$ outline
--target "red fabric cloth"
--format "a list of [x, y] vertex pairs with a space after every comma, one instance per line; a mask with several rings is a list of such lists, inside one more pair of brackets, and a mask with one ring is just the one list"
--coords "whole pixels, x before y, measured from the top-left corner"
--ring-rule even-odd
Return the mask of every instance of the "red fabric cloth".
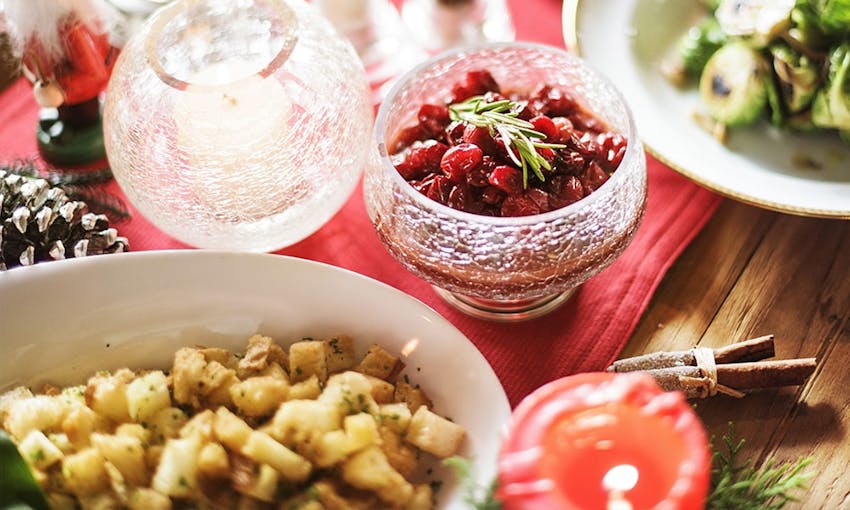
[[[548, 316], [525, 323], [510, 325], [485, 322], [468, 317], [445, 304], [427, 283], [410, 274], [386, 252], [375, 234], [367, 217], [360, 187], [333, 219], [311, 237], [278, 253], [319, 261], [346, 268], [389, 284], [423, 301], [448, 319], [475, 343], [496, 371], [513, 405], [540, 385], [564, 375], [603, 369], [615, 359], [627, 341], [665, 272], [711, 216], [720, 201], [720, 197], [694, 184], [650, 157], [648, 161], [649, 193], [646, 215], [634, 241], [614, 264], [586, 283], [568, 303]], [[19, 80], [0, 96], [0, 161], [33, 156], [35, 152], [34, 130], [37, 114], [28, 83]], [[511, 2], [519, 39], [563, 46], [560, 24], [561, 3], [553, 0], [515, 0]], [[188, 248], [158, 230], [133, 209], [134, 219], [128, 223], [117, 225], [120, 234], [128, 238], [132, 251]], [[107, 188], [123, 197], [114, 181]]]

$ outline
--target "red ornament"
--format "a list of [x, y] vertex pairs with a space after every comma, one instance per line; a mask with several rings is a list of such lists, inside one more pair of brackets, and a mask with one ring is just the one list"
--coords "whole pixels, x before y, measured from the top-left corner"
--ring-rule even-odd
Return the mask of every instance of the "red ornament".
[[499, 458], [499, 487], [497, 495], [506, 510], [649, 509], [682, 510], [702, 510], [707, 493], [710, 475], [710, 456], [706, 434], [701, 422], [680, 393], [662, 391], [650, 376], [639, 374], [586, 373], [560, 379], [542, 387], [524, 399], [515, 410]]

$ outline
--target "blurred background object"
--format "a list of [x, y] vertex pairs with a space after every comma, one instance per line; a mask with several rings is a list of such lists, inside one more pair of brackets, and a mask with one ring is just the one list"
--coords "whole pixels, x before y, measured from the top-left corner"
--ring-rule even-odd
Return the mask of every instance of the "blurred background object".
[[431, 52], [435, 52], [461, 45], [489, 42], [512, 41], [516, 37], [510, 13], [504, 0], [404, 0], [402, 7], [402, 18], [421, 45]]

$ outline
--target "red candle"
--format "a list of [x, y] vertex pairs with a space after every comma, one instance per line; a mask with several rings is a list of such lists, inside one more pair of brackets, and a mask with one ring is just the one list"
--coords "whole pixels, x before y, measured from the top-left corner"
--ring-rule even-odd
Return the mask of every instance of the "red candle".
[[499, 459], [499, 487], [497, 495], [506, 510], [568, 510], [589, 509], [612, 510], [650, 509], [663, 510], [702, 510], [708, 489], [710, 472], [710, 457], [707, 438], [702, 424], [682, 395], [677, 392], [664, 392], [650, 377], [642, 374], [586, 373], [559, 379], [540, 388], [524, 399], [514, 411]]

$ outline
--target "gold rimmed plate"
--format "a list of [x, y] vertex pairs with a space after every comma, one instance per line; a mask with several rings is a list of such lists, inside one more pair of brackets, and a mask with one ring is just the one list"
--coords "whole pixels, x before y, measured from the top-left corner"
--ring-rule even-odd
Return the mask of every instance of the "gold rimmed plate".
[[563, 14], [564, 35], [567, 46], [582, 55], [590, 65], [610, 77], [626, 97], [635, 116], [639, 134], [649, 152], [667, 165], [696, 182], [725, 196], [759, 207], [796, 215], [850, 219], [850, 147], [831, 132], [794, 133], [777, 130], [765, 122], [732, 131], [724, 145], [693, 121], [693, 115], [701, 106], [696, 88], [680, 89], [668, 82], [659, 71], [660, 64], [681, 35], [704, 14], [698, 2], [683, 0], [565, 0]]

